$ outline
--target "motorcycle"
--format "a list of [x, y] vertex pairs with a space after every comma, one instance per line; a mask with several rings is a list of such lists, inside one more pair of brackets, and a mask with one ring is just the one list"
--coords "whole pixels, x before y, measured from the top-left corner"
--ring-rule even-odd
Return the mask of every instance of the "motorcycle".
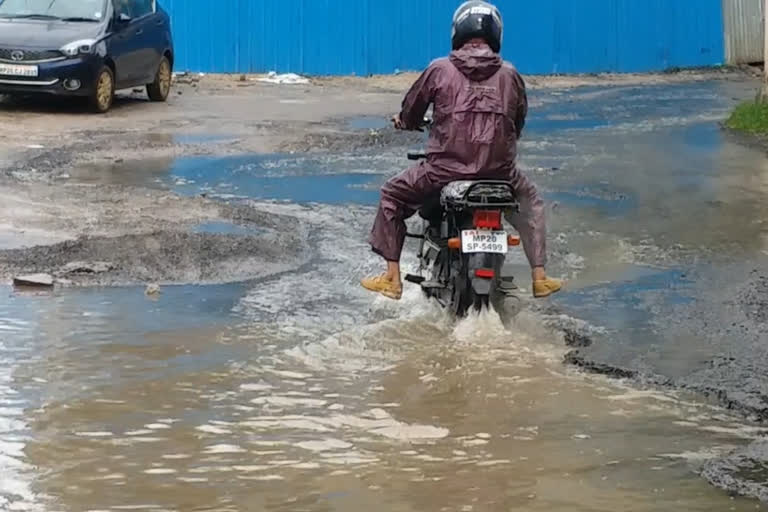
[[[513, 276], [503, 276], [504, 263], [510, 247], [520, 246], [520, 237], [505, 232], [502, 221], [506, 213], [519, 211], [519, 205], [510, 182], [497, 180], [454, 181], [444, 187], [439, 196], [430, 200], [418, 212], [422, 220], [423, 231], [419, 234], [409, 233], [408, 237], [420, 240], [418, 255], [419, 263], [418, 275], [409, 274], [404, 278], [408, 282], [419, 285], [426, 296], [435, 299], [458, 317], [465, 317], [471, 310], [479, 311], [496, 305], [507, 297], [514, 296], [517, 289]], [[408, 160], [426, 159], [426, 153], [412, 151], [408, 153]]]

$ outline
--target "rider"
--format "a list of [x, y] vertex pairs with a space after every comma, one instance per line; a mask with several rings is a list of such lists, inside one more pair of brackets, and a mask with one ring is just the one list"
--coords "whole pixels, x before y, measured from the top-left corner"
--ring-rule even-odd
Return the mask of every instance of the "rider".
[[416, 212], [425, 201], [453, 181], [479, 179], [510, 179], [522, 208], [508, 219], [520, 234], [532, 271], [534, 298], [547, 297], [561, 289], [561, 282], [547, 277], [545, 270], [546, 258], [546, 233], [544, 204], [535, 186], [516, 166], [517, 141], [521, 134], [527, 114], [527, 99], [524, 81], [516, 69], [500, 57], [503, 29], [501, 14], [495, 6], [480, 0], [464, 2], [457, 10], [453, 17], [452, 52], [449, 57], [434, 61], [414, 84], [404, 99], [401, 113], [393, 118], [396, 129], [419, 130], [429, 105], [433, 104], [433, 126], [427, 147], [427, 160], [388, 180], [382, 188], [380, 205], [370, 238], [372, 249], [387, 261], [387, 272], [381, 276], [364, 279], [361, 284], [367, 289], [396, 300], [402, 297], [402, 284], [399, 262], [406, 234], [405, 220]]

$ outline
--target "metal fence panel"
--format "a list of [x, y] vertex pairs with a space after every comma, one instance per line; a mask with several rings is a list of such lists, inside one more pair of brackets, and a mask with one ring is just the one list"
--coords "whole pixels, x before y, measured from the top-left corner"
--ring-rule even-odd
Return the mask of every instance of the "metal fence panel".
[[763, 61], [765, 28], [764, 21], [764, 0], [723, 0], [723, 4], [725, 35], [725, 49], [726, 61], [730, 64], [750, 63]]
[[[451, 16], [459, 0], [159, 0], [172, 15], [178, 70], [217, 72], [293, 72], [319, 75], [374, 74], [423, 69], [431, 59], [448, 53]], [[504, 56], [528, 74], [650, 71], [669, 68], [717, 65], [723, 62], [724, 50], [722, 1], [750, 1], [746, 0], [497, 0], [505, 18]]]

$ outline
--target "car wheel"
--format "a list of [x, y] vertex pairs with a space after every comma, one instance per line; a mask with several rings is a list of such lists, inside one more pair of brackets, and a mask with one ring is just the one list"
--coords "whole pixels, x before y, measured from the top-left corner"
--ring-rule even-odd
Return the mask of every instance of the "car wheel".
[[163, 57], [159, 65], [156, 73], [154, 82], [147, 85], [147, 92], [151, 101], [160, 102], [165, 102], [170, 94], [171, 84], [172, 78], [170, 61], [165, 57]]
[[114, 101], [115, 91], [115, 85], [114, 74], [109, 67], [104, 66], [99, 72], [95, 83], [94, 90], [90, 99], [91, 106], [94, 112], [99, 113], [105, 113], [110, 110]]

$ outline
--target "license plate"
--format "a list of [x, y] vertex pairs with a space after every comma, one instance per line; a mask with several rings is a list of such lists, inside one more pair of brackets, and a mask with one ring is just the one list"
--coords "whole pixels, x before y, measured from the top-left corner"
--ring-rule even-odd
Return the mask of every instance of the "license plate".
[[462, 253], [484, 253], [507, 254], [508, 250], [508, 242], [507, 233], [503, 231], [471, 230], [464, 230], [462, 233]]
[[31, 77], [38, 77], [39, 71], [38, 66], [28, 65], [14, 65], [4, 64], [0, 63], [0, 75], [8, 76]]

